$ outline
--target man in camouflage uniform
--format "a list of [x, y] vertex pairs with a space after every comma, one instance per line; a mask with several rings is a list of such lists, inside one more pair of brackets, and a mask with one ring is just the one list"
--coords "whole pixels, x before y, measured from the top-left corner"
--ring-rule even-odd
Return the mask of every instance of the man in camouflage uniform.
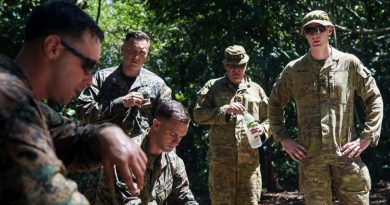
[[105, 186], [104, 178], [99, 181], [97, 200], [97, 204], [102, 204], [106, 205], [115, 204], [124, 204], [128, 205], [145, 204], [167, 205], [172, 204], [195, 205], [199, 204], [195, 200], [193, 195], [189, 187], [189, 181], [186, 172], [184, 162], [173, 150], [180, 142], [187, 132], [190, 120], [187, 109], [179, 102], [172, 100], [165, 100], [158, 107], [149, 132], [135, 138], [140, 138], [142, 149], [147, 155], [148, 160], [144, 184], [144, 189], [139, 192], [136, 196], [132, 196], [127, 190], [125, 184], [119, 184], [123, 191], [115, 193]]
[[[269, 101], [269, 119], [275, 142], [280, 144], [293, 160], [299, 161], [301, 180], [305, 196], [305, 202], [309, 205], [332, 205], [332, 195], [331, 186], [333, 185], [341, 204], [348, 205], [369, 204], [369, 193], [371, 186], [370, 176], [367, 167], [361, 160], [359, 156], [369, 145], [377, 145], [379, 139], [383, 114], [383, 103], [381, 95], [373, 77], [370, 73], [354, 55], [341, 52], [329, 45], [329, 38], [334, 28], [326, 12], [317, 10], [309, 13], [303, 18], [301, 33], [310, 44], [310, 51], [300, 58], [289, 63], [278, 78], [273, 88]], [[299, 142], [297, 143], [289, 137], [283, 121], [283, 109], [293, 98], [296, 104], [299, 132]], [[364, 104], [367, 117], [362, 131], [358, 138], [354, 129], [354, 93], [360, 96]]]
[[139, 31], [134, 31], [127, 34], [121, 49], [121, 53], [123, 57], [123, 63], [116, 67], [107, 68], [97, 72], [94, 76], [92, 86], [84, 90], [77, 100], [77, 112], [82, 122], [94, 123], [109, 122], [115, 123], [127, 132], [132, 137], [143, 133], [149, 126], [152, 117], [156, 107], [162, 100], [171, 98], [171, 91], [160, 77], [143, 67], [145, 61], [148, 55], [150, 44], [150, 40], [147, 34]]
[[[132, 142], [120, 128], [111, 124], [81, 127], [63, 118], [57, 113], [38, 101], [47, 98], [59, 103], [66, 103], [81, 90], [91, 83], [94, 66], [100, 54], [100, 46], [103, 39], [103, 34], [101, 30], [91, 18], [79, 8], [71, 3], [52, 1], [34, 9], [27, 22], [23, 47], [17, 57], [13, 60], [0, 54], [0, 185], [0, 204], [58, 204], [89, 204], [85, 197], [77, 191], [77, 184], [65, 178], [66, 172], [65, 168], [87, 170], [99, 166], [102, 162], [107, 170], [112, 170], [114, 164], [119, 167], [121, 172], [132, 192], [135, 192], [132, 174], [136, 177], [139, 186], [143, 186], [143, 177], [147, 159], [139, 146]], [[108, 182], [113, 181], [113, 173], [108, 173]]]
[[254, 125], [251, 130], [254, 134], [268, 139], [268, 133], [269, 127], [267, 117], [267, 111], [268, 99], [265, 93], [261, 87], [250, 79], [245, 73], [249, 57], [242, 46], [234, 45], [226, 48], [223, 64], [227, 72], [226, 76], [208, 81], [198, 94], [198, 98], [196, 106], [194, 110], [194, 118], [197, 123], [211, 125], [209, 144], [209, 154], [210, 158], [209, 165], [209, 188], [212, 205], [221, 204], [257, 204], [260, 200], [261, 190], [262, 186], [258, 150], [251, 148], [242, 123], [242, 115], [244, 111], [248, 111], [257, 121]]
[[[148, 55], [150, 44], [150, 39], [148, 35], [140, 31], [132, 31], [127, 34], [125, 39], [121, 48], [121, 53], [123, 57], [123, 63], [116, 67], [107, 68], [99, 71], [94, 75], [92, 86], [85, 89], [79, 97], [77, 103], [77, 113], [82, 122], [95, 123], [111, 122], [116, 124], [128, 133], [130, 137], [134, 137], [143, 133], [149, 128], [150, 121], [158, 104], [165, 99], [171, 99], [171, 90], [160, 77], [143, 67], [145, 61]], [[99, 177], [100, 170], [96, 170], [88, 174], [94, 179], [88, 184], [86, 193], [96, 188]], [[89, 200], [93, 201], [95, 197], [88, 195]]]

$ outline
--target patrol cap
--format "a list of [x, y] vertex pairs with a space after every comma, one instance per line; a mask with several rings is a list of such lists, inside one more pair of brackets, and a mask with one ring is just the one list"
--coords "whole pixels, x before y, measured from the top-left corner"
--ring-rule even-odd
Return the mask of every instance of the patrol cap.
[[246, 53], [245, 49], [242, 46], [238, 45], [232, 45], [234, 46], [230, 46], [225, 49], [225, 58], [223, 61], [224, 64], [229, 64], [238, 65], [243, 64], [248, 62], [249, 58], [249, 57]]
[[308, 25], [312, 23], [316, 23], [320, 24], [324, 26], [334, 26], [330, 19], [328, 15], [325, 11], [319, 10], [314, 10], [305, 15], [302, 20], [301, 34], [303, 35], [303, 28]]

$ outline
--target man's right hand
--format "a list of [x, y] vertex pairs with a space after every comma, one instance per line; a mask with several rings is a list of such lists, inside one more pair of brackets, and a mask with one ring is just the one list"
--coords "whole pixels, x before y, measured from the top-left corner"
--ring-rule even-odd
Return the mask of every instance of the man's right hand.
[[231, 102], [228, 106], [226, 110], [226, 114], [242, 114], [245, 110], [245, 108], [241, 103], [237, 102]]
[[[137, 188], [142, 189], [144, 182], [144, 176], [146, 168], [147, 158], [141, 148], [136, 144], [118, 127], [114, 126], [110, 126], [100, 130], [98, 139], [99, 143], [100, 153], [105, 173], [106, 173], [107, 183], [111, 184], [115, 181], [114, 164], [119, 174], [126, 184], [131, 194], [135, 196]], [[133, 178], [135, 178], [137, 184], [134, 183]]]
[[307, 153], [307, 152], [306, 148], [299, 144], [293, 140], [289, 138], [285, 138], [280, 141], [280, 142], [283, 148], [294, 161], [299, 161], [305, 158]]
[[144, 98], [142, 94], [143, 93], [135, 92], [131, 92], [124, 96], [123, 97], [123, 103], [124, 107], [130, 108], [128, 107], [134, 107], [134, 106], [139, 108], [142, 105]]

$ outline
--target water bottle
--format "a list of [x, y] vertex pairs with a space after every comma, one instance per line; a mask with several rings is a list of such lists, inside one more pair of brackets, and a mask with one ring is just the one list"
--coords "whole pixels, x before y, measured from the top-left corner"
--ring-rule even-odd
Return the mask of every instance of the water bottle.
[[255, 149], [256, 148], [260, 147], [262, 144], [261, 138], [260, 135], [255, 136], [255, 135], [251, 133], [251, 129], [255, 122], [255, 120], [251, 114], [250, 114], [246, 111], [244, 111], [242, 120], [244, 125], [245, 132], [247, 136], [251, 147]]

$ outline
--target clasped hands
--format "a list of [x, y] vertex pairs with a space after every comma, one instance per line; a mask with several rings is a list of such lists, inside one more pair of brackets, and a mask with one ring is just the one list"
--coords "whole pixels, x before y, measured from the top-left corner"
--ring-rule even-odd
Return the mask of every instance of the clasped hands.
[[142, 105], [144, 101], [144, 97], [142, 93], [136, 92], [131, 92], [124, 96], [123, 97], [123, 103], [124, 107], [128, 108], [131, 107], [135, 107], [140, 108]]

